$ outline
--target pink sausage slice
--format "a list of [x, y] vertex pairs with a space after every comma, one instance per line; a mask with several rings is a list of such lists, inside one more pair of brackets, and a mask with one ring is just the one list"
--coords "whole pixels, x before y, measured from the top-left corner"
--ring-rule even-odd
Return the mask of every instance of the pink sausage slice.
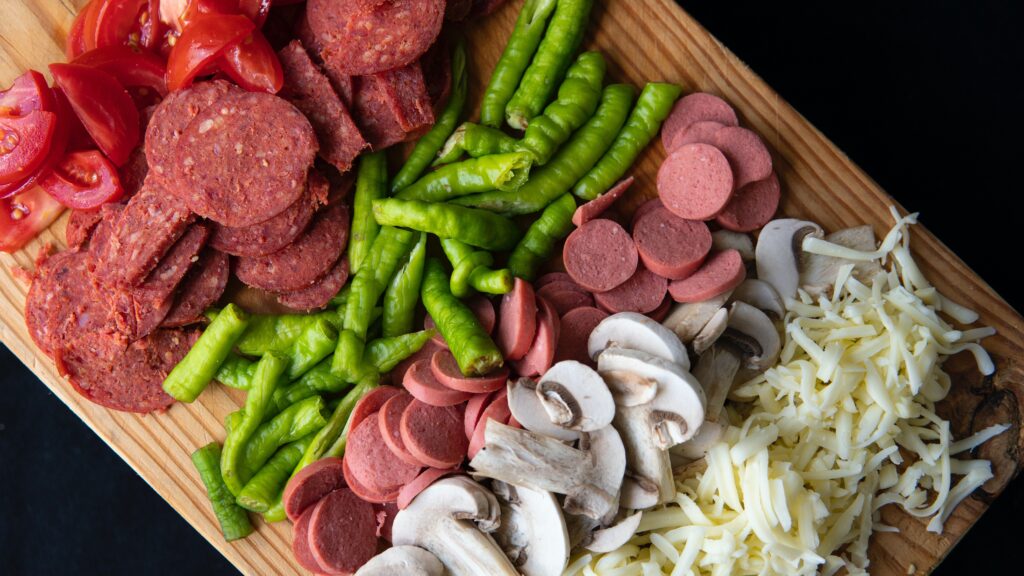
[[554, 307], [543, 298], [539, 296], [538, 301], [537, 332], [530, 350], [522, 359], [511, 363], [518, 375], [525, 377], [535, 376], [545, 373], [552, 365], [560, 334], [560, 317]]
[[467, 440], [471, 440], [476, 426], [483, 412], [493, 400], [501, 391], [491, 393], [475, 395], [467, 402], [464, 417], [464, 430], [466, 434]]
[[404, 381], [405, 375], [414, 363], [420, 360], [430, 360], [435, 352], [439, 350], [448, 349], [445, 345], [439, 344], [433, 340], [429, 340], [420, 350], [401, 362], [390, 372], [390, 378], [393, 386], [402, 386]]
[[357, 403], [350, 417], [348, 425], [349, 430], [353, 430], [366, 418], [378, 412], [385, 403], [393, 397], [402, 393], [402, 389], [391, 386], [380, 386], [367, 394]]
[[509, 367], [503, 367], [487, 375], [476, 377], [470, 377], [464, 376], [451, 352], [447, 350], [442, 350], [435, 353], [431, 362], [431, 369], [436, 379], [449, 388], [463, 392], [474, 394], [493, 392], [505, 386], [509, 375]]
[[[473, 312], [482, 327], [487, 333], [492, 333], [496, 324], [496, 313], [493, 305], [490, 300], [481, 295], [477, 294], [468, 299], [464, 302]], [[424, 320], [424, 329], [430, 329], [437, 328], [431, 316], [427, 315]], [[433, 338], [433, 341], [446, 347], [448, 345], [439, 331]]]
[[589, 290], [596, 292], [607, 291], [624, 282], [635, 272], [638, 260], [636, 248], [626, 230], [616, 222], [605, 219], [597, 219], [588, 222], [571, 233], [566, 240], [563, 251], [563, 259], [567, 271], [576, 283]]
[[561, 327], [561, 332], [555, 357], [555, 362], [566, 360], [574, 360], [592, 366], [595, 365], [588, 352], [588, 341], [590, 334], [601, 321], [608, 317], [608, 313], [603, 310], [593, 307], [581, 307], [570, 311], [561, 317], [560, 323]]
[[328, 574], [350, 574], [357, 570], [377, 553], [378, 545], [376, 516], [371, 505], [363, 501], [349, 489], [342, 488], [328, 494], [313, 508], [308, 527], [309, 547], [313, 557]]
[[533, 287], [537, 290], [550, 283], [557, 282], [571, 282], [575, 284], [570, 275], [564, 272], [551, 272], [538, 277], [533, 283]]
[[468, 456], [471, 460], [482, 449], [485, 443], [485, 432], [487, 421], [492, 419], [501, 423], [507, 423], [511, 417], [511, 412], [507, 400], [507, 394], [499, 394], [494, 400], [484, 411], [474, 430], [473, 436], [469, 443], [468, 452]]
[[664, 206], [660, 198], [655, 197], [645, 202], [638, 207], [635, 210], [631, 220], [631, 228], [635, 228], [636, 224], [639, 220], [642, 217], [651, 211], [657, 208], [663, 208]]
[[563, 281], [561, 280], [551, 281], [536, 289], [536, 294], [545, 297], [555, 292], [568, 291], [577, 292], [583, 294], [589, 294], [589, 291], [570, 279]]
[[712, 237], [707, 225], [702, 221], [681, 219], [664, 207], [651, 210], [634, 224], [633, 237], [643, 264], [654, 273], [671, 280], [685, 278], [697, 270], [703, 262], [712, 247]]
[[378, 418], [374, 415], [365, 419], [349, 433], [344, 459], [350, 470], [354, 479], [369, 491], [386, 497], [381, 501], [392, 501], [397, 495], [398, 490], [417, 475], [421, 467], [405, 463], [396, 457], [383, 439], [378, 422]]
[[554, 307], [559, 316], [563, 315], [569, 311], [581, 307], [588, 307], [594, 305], [594, 297], [588, 292], [583, 292], [575, 290], [542, 290], [539, 295]]
[[616, 184], [602, 195], [578, 207], [574, 213], [572, 220], [573, 224], [578, 227], [594, 219], [598, 218], [618, 200], [629, 188], [634, 183], [634, 176], [630, 176]]
[[679, 217], [690, 220], [704, 220], [712, 218], [727, 205], [732, 195], [734, 182], [732, 169], [726, 156], [715, 147], [707, 144], [696, 143], [682, 146], [670, 154], [659, 168], [657, 179], [657, 187], [659, 195], [666, 208]]
[[516, 278], [512, 290], [503, 296], [500, 305], [500, 317], [498, 321], [495, 342], [507, 360], [519, 360], [527, 353], [535, 335], [537, 306], [533, 285], [520, 278]]
[[309, 528], [314, 506], [308, 508], [295, 522], [292, 529], [293, 540], [292, 543], [292, 550], [297, 562], [305, 569], [318, 574], [326, 572], [326, 568], [321, 566], [313, 555], [309, 545]]
[[594, 299], [600, 307], [612, 313], [625, 312], [647, 313], [653, 311], [664, 301], [668, 285], [668, 281], [663, 277], [652, 272], [641, 264], [634, 275], [624, 283], [609, 291], [595, 294]]
[[666, 150], [671, 152], [686, 144], [695, 143], [711, 143], [711, 139], [712, 135], [722, 128], [727, 127], [723, 124], [715, 121], [699, 121], [692, 124], [682, 131], [677, 133], [670, 145]]
[[733, 172], [735, 189], [739, 189], [751, 183], [767, 178], [772, 173], [772, 161], [769, 151], [759, 136], [753, 131], [738, 127], [727, 127], [714, 133], [711, 137], [711, 144], [720, 150], [728, 160]]
[[657, 309], [647, 314], [648, 317], [658, 322], [662, 322], [667, 316], [673, 303], [673, 299], [671, 298], [670, 294], [666, 294], [664, 299]]
[[734, 109], [726, 102], [720, 98], [711, 94], [698, 92], [685, 96], [678, 101], [662, 126], [662, 142], [666, 150], [671, 151], [673, 139], [692, 124], [701, 121], [714, 121], [727, 126], [738, 126], [738, 119]]
[[415, 400], [406, 409], [401, 420], [401, 433], [405, 446], [414, 457], [430, 466], [437, 468], [449, 468], [459, 465], [465, 457], [469, 442], [465, 437], [463, 427], [463, 408], [454, 406], [444, 407], [434, 406]]
[[748, 184], [736, 191], [729, 203], [716, 217], [716, 222], [721, 226], [726, 229], [738, 232], [751, 232], [761, 228], [771, 220], [777, 210], [781, 195], [780, 183], [774, 171], [768, 178]]
[[729, 249], [711, 255], [697, 272], [685, 279], [671, 282], [669, 286], [669, 293], [676, 302], [698, 302], [710, 299], [736, 287], [745, 279], [746, 270], [739, 252], [733, 249]]
[[332, 491], [345, 486], [342, 459], [332, 457], [319, 460], [307, 466], [287, 482], [282, 498], [283, 505], [287, 516], [292, 522], [296, 522], [303, 513]]
[[385, 494], [372, 490], [359, 482], [354, 476], [348, 463], [347, 459], [343, 459], [343, 470], [347, 487], [355, 493], [361, 499], [367, 502], [379, 504], [394, 500], [397, 496], [397, 491], [390, 494]]
[[431, 367], [432, 360], [422, 359], [412, 365], [406, 374], [403, 383], [405, 387], [412, 396], [424, 403], [438, 407], [444, 407], [453, 406], [465, 402], [471, 398], [472, 394], [447, 387], [436, 378]]
[[383, 439], [396, 457], [408, 464], [416, 466], [425, 466], [425, 464], [414, 457], [405, 447], [401, 434], [401, 418], [409, 404], [415, 400], [413, 396], [403, 391], [402, 393], [393, 397], [386, 402], [378, 413], [378, 422]]
[[460, 468], [429, 468], [425, 470], [415, 479], [404, 487], [399, 494], [397, 501], [397, 505], [398, 509], [403, 510], [409, 506], [416, 496], [439, 479], [452, 474], [460, 473]]

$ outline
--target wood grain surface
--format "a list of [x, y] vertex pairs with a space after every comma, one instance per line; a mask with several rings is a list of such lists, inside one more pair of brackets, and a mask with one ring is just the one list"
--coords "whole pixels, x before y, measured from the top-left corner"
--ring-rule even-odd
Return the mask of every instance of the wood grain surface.
[[[655, 80], [679, 82], [688, 90], [716, 92], [737, 107], [742, 123], [761, 133], [773, 151], [776, 169], [784, 184], [783, 214], [814, 219], [830, 230], [870, 222], [881, 235], [891, 226], [888, 207], [895, 202], [828, 140], [711, 35], [670, 0], [602, 0], [595, 9], [587, 45], [605, 52], [611, 78], [638, 85]], [[64, 247], [64, 217], [17, 255], [0, 254], [0, 338], [28, 367], [208, 540], [245, 574], [287, 574], [303, 572], [292, 558], [288, 523], [261, 526], [248, 540], [225, 544], [188, 454], [211, 440], [223, 440], [223, 417], [240, 406], [241, 395], [213, 386], [194, 405], [176, 405], [163, 415], [138, 416], [106, 410], [77, 395], [30, 340], [22, 318], [27, 288], [14, 269], [32, 270], [35, 253], [46, 243]], [[883, 575], [927, 574], [936, 566], [1019, 470], [1023, 438], [1019, 419], [1024, 398], [1024, 319], [923, 226], [914, 229], [913, 247], [926, 275], [947, 295], [982, 314], [982, 322], [998, 329], [998, 335], [985, 341], [999, 368], [992, 378], [979, 377], [970, 358], [955, 357], [946, 365], [954, 378], [953, 393], [940, 409], [953, 423], [953, 434], [959, 438], [997, 422], [1011, 422], [1012, 430], [981, 448], [980, 456], [992, 459], [996, 477], [958, 507], [941, 536], [926, 532], [924, 522], [890, 507], [883, 511], [883, 520], [902, 529], [900, 533], [876, 534], [871, 545], [872, 573]], [[6, 85], [29, 66], [44, 72], [46, 64], [63, 59], [63, 39], [82, 0], [0, 0], [0, 85]], [[475, 103], [507, 37], [521, 2], [513, 1], [469, 32]], [[665, 152], [655, 143], [645, 152], [635, 169], [638, 182], [626, 200], [632, 207], [654, 192], [654, 175]]]

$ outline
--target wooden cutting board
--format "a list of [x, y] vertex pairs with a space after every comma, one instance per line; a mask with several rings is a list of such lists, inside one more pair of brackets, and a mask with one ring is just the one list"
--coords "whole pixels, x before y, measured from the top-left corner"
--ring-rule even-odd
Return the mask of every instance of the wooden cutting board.
[[[784, 188], [782, 214], [816, 220], [829, 230], [870, 222], [881, 235], [892, 225], [887, 208], [895, 201], [749, 69], [671, 0], [602, 0], [595, 9], [587, 45], [605, 52], [611, 78], [639, 86], [653, 80], [680, 82], [688, 90], [709, 91], [723, 96], [737, 108], [743, 124], [757, 130], [770, 144]], [[289, 524], [263, 525], [248, 539], [230, 544], [224, 542], [200, 482], [190, 462], [189, 453], [211, 440], [223, 440], [223, 418], [242, 404], [240, 395], [214, 385], [193, 405], [178, 404], [163, 415], [138, 416], [106, 410], [83, 399], [56, 373], [53, 363], [34, 346], [25, 330], [23, 312], [27, 288], [14, 273], [16, 266], [31, 270], [34, 254], [47, 242], [63, 247], [66, 216], [21, 252], [13, 255], [0, 254], [0, 339], [52, 390], [209, 541], [246, 574], [302, 573], [291, 554]], [[889, 507], [883, 513], [884, 522], [900, 527], [901, 533], [876, 534], [871, 547], [872, 573], [883, 575], [927, 574], [936, 566], [1020, 469], [1019, 454], [1024, 443], [1020, 423], [1024, 393], [1024, 319], [923, 226], [914, 228], [913, 251], [928, 277], [947, 295], [982, 314], [982, 322], [997, 329], [999, 335], [985, 341], [999, 368], [992, 378], [979, 377], [970, 358], [956, 357], [946, 363], [954, 378], [953, 392], [943, 408], [957, 438], [995, 423], [1010, 422], [1012, 430], [984, 446], [979, 455], [992, 460], [996, 477], [958, 507], [941, 536], [926, 532], [924, 522]], [[63, 39], [82, 0], [0, 0], [0, 87], [29, 67], [45, 72], [47, 63], [63, 59]], [[515, 0], [468, 33], [476, 100], [509, 34], [521, 2]], [[654, 192], [655, 171], [664, 154], [660, 144], [651, 145], [635, 168], [638, 184], [628, 202], [632, 207]]]

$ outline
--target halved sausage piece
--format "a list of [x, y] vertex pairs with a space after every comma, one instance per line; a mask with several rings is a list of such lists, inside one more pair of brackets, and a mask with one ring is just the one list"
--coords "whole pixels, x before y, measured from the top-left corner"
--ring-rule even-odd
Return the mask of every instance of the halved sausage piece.
[[652, 272], [641, 264], [632, 277], [624, 283], [609, 291], [594, 294], [594, 298], [598, 306], [612, 313], [625, 312], [649, 313], [662, 304], [666, 294], [668, 282], [665, 278]]
[[592, 366], [595, 365], [588, 352], [588, 341], [590, 334], [599, 323], [610, 315], [606, 311], [593, 307], [580, 307], [572, 310], [562, 316], [560, 321], [561, 331], [555, 356], [555, 362], [566, 360], [574, 360]]
[[397, 501], [397, 505], [398, 509], [402, 510], [408, 507], [418, 494], [443, 477], [453, 474], [460, 473], [460, 469], [456, 467], [450, 468], [427, 468], [415, 479], [404, 487], [399, 494]]
[[709, 228], [703, 221], [680, 218], [667, 209], [662, 207], [652, 209], [635, 223], [633, 230], [633, 238], [642, 262], [649, 270], [667, 279], [681, 279], [687, 277], [698, 269], [712, 247], [712, 238]]
[[328, 494], [314, 507], [309, 521], [308, 534], [310, 552], [319, 565], [330, 574], [349, 574], [356, 571], [376, 554], [378, 547], [377, 526], [376, 517], [372, 505], [363, 501], [349, 489], [341, 488]]
[[672, 150], [672, 143], [676, 136], [697, 121], [714, 121], [727, 126], [738, 126], [738, 120], [735, 111], [727, 102], [712, 94], [697, 92], [688, 95], [677, 101], [662, 127], [662, 142], [667, 152]]
[[471, 393], [456, 390], [448, 387], [441, 383], [433, 373], [431, 366], [431, 360], [423, 359], [414, 363], [406, 373], [403, 382], [404, 387], [417, 399], [429, 405], [440, 407], [453, 406], [465, 402], [472, 397]]
[[679, 217], [690, 220], [704, 220], [712, 218], [727, 205], [732, 195], [734, 186], [733, 169], [724, 153], [715, 147], [707, 144], [697, 143], [682, 146], [670, 154], [659, 168], [657, 179], [657, 187], [659, 195], [666, 208]]
[[345, 486], [342, 458], [329, 457], [309, 464], [288, 481], [282, 496], [282, 502], [287, 516], [293, 522], [297, 522], [302, 515], [329, 493]]
[[470, 377], [463, 374], [450, 350], [440, 350], [433, 355], [431, 362], [431, 369], [436, 379], [444, 385], [455, 390], [475, 394], [492, 392], [504, 386], [508, 380], [509, 372], [508, 366], [504, 366], [495, 371], [483, 376]]
[[530, 350], [521, 360], [511, 362], [512, 366], [520, 376], [528, 377], [543, 374], [551, 367], [560, 334], [560, 318], [552, 304], [548, 303], [543, 297], [538, 297], [537, 329], [535, 338]]
[[378, 413], [378, 423], [381, 429], [381, 433], [384, 440], [396, 457], [409, 464], [419, 466], [425, 466], [426, 464], [418, 460], [406, 449], [401, 433], [401, 420], [405, 409], [416, 399], [411, 395], [403, 391], [401, 394], [392, 397], [383, 405]]
[[578, 227], [591, 220], [598, 218], [616, 202], [629, 188], [634, 183], [634, 176], [629, 176], [616, 184], [606, 192], [594, 199], [579, 206], [574, 213], [572, 220], [573, 224]]
[[507, 399], [507, 392], [502, 391], [497, 394], [494, 399], [484, 410], [474, 430], [473, 435], [469, 442], [468, 451], [467, 455], [471, 460], [482, 449], [485, 443], [485, 433], [486, 425], [488, 420], [493, 420], [507, 425], [512, 416]]
[[724, 124], [714, 121], [698, 121], [676, 134], [671, 143], [666, 149], [669, 153], [684, 145], [692, 143], [711, 143], [710, 140], [713, 134], [726, 126]]
[[512, 290], [502, 296], [500, 307], [500, 317], [498, 321], [495, 342], [507, 360], [519, 360], [527, 353], [535, 335], [537, 304], [533, 286], [528, 282], [520, 278], [516, 278]]
[[388, 400], [403, 393], [402, 389], [392, 386], [380, 386], [366, 394], [355, 406], [349, 419], [348, 428], [353, 431], [363, 420], [379, 411]]
[[711, 144], [720, 150], [726, 157], [732, 169], [734, 180], [734, 188], [739, 189], [751, 183], [767, 178], [772, 172], [772, 161], [769, 151], [759, 136], [753, 131], [738, 127], [726, 127], [714, 133], [711, 137]]
[[385, 442], [382, 435], [376, 414], [360, 422], [349, 434], [344, 459], [354, 479], [369, 491], [382, 496], [384, 501], [394, 500], [400, 488], [413, 479], [419, 473], [421, 466], [408, 464], [397, 458]]
[[673, 281], [669, 285], [669, 293], [676, 302], [699, 302], [710, 299], [736, 287], [745, 279], [746, 270], [739, 252], [733, 249], [712, 254], [705, 262], [698, 271], [686, 279]]
[[609, 290], [624, 282], [635, 272], [638, 260], [636, 248], [631, 238], [624, 228], [616, 222], [606, 219], [597, 219], [586, 223], [572, 232], [565, 241], [563, 252], [563, 258], [566, 269], [575, 282], [587, 289], [596, 292]]
[[751, 232], [762, 227], [770, 221], [776, 212], [781, 196], [781, 189], [777, 175], [773, 172], [768, 178], [748, 184], [736, 191], [729, 203], [716, 217], [715, 221], [725, 229], [740, 232]]
[[414, 457], [430, 466], [437, 468], [449, 468], [459, 465], [465, 456], [468, 445], [463, 429], [464, 414], [461, 406], [438, 407], [414, 400], [403, 413], [401, 421], [401, 434], [405, 446]]

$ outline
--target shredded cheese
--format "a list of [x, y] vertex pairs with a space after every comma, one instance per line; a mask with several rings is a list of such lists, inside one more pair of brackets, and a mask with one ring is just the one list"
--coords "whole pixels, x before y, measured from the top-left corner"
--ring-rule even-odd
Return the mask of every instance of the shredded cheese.
[[957, 504], [993, 476], [988, 461], [953, 458], [1005, 431], [1008, 426], [993, 426], [954, 443], [948, 423], [935, 414], [935, 404], [948, 394], [951, 379], [941, 368], [945, 357], [965, 350], [973, 354], [983, 374], [994, 372], [993, 362], [977, 341], [994, 333], [991, 328], [956, 329], [938, 313], [964, 323], [976, 321], [977, 314], [945, 298], [926, 281], [909, 250], [909, 226], [917, 222], [916, 213], [902, 218], [892, 209], [896, 224], [874, 252], [860, 252], [810, 237], [803, 242], [804, 251], [858, 261], [879, 260], [886, 269], [867, 286], [852, 275], [852, 265], [840, 267], [834, 292], [815, 301], [803, 291], [787, 303], [784, 345], [779, 365], [733, 389], [723, 417], [730, 423], [721, 441], [708, 449], [705, 471], [678, 481], [675, 501], [645, 512], [637, 535], [625, 546], [609, 554], [585, 554], [574, 558], [566, 575], [717, 576], [756, 574], [866, 574], [871, 532], [897, 530], [880, 523], [879, 508], [894, 503], [913, 515], [930, 518], [927, 529], [938, 533]]

